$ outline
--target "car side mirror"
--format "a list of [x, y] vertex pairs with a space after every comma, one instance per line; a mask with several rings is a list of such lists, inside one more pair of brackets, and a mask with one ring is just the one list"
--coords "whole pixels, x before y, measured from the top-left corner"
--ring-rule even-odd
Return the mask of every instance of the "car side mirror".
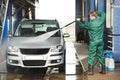
[[63, 35], [65, 38], [70, 37], [70, 34], [66, 33], [63, 34]]

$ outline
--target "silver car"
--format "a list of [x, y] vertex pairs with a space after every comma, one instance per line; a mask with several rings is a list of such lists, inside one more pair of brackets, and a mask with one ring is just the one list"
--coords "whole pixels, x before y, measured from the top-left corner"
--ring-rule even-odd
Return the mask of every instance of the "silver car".
[[8, 72], [15, 68], [15, 67], [32, 68], [36, 68], [53, 67], [59, 67], [59, 71], [60, 70], [64, 69], [65, 65], [65, 54], [66, 50], [65, 45], [64, 36], [61, 30], [57, 21], [58, 20], [27, 20], [22, 22], [21, 22], [16, 29], [12, 37], [10, 38], [8, 47], [6, 53], [7, 51], [7, 68]]

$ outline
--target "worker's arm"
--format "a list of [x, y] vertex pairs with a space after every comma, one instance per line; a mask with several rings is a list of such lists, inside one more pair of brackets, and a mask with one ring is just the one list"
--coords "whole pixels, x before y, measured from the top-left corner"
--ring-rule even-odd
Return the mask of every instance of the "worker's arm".
[[89, 21], [88, 23], [84, 23], [80, 21], [76, 21], [76, 22], [79, 27], [88, 29], [90, 25]]
[[100, 12], [98, 11], [97, 13], [100, 18], [100, 22], [103, 23], [105, 21], [106, 15], [104, 12]]

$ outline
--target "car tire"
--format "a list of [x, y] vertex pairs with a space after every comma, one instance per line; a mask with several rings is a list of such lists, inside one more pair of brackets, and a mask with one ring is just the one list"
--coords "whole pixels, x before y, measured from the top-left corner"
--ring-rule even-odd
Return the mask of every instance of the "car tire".
[[59, 66], [59, 72], [61, 72], [65, 73], [65, 69], [66, 57], [66, 50], [64, 50], [64, 63], [63, 64]]
[[65, 73], [65, 65], [63, 64], [59, 66], [59, 72], [62, 73], [60, 72]]
[[7, 72], [10, 73], [14, 73], [15, 72], [15, 68], [17, 67], [14, 66], [10, 66], [12, 65], [7, 64]]

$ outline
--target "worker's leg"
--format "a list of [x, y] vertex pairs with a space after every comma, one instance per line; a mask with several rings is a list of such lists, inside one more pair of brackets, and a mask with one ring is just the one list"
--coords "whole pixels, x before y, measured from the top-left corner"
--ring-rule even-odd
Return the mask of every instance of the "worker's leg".
[[105, 74], [106, 73], [105, 66], [105, 58], [103, 46], [104, 46], [103, 40], [99, 40], [99, 42], [97, 48], [97, 53], [99, 61], [99, 63], [100, 63], [102, 68], [100, 69], [102, 69], [100, 73]]
[[87, 74], [89, 75], [93, 75], [94, 73], [94, 61], [96, 53], [96, 42], [92, 42], [91, 40], [89, 47], [89, 51], [88, 62], [88, 69]]
[[101, 65], [105, 65], [105, 59], [103, 46], [104, 46], [103, 40], [100, 40], [98, 45], [97, 48], [97, 53], [99, 61], [99, 62]]
[[96, 53], [97, 46], [96, 42], [90, 42], [89, 49], [88, 64], [90, 66], [94, 66], [94, 61]]

